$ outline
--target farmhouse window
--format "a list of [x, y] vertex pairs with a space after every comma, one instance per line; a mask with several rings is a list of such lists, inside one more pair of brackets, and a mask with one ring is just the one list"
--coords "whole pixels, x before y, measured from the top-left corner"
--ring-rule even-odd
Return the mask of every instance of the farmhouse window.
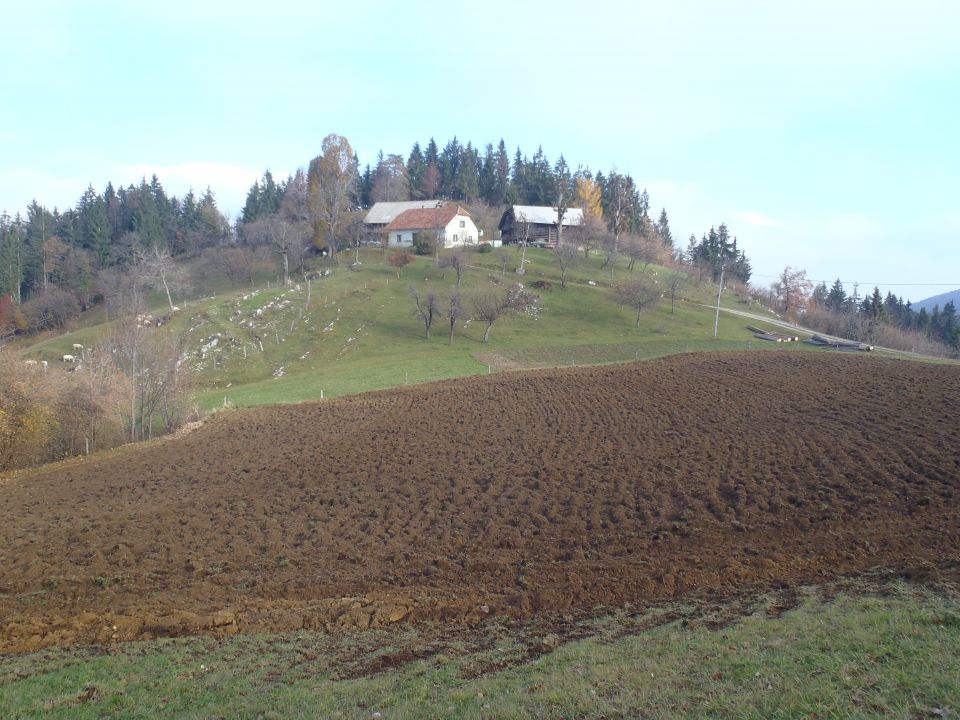
[[465, 220], [461, 220], [459, 224], [460, 228], [465, 228]]
[[454, 243], [458, 242], [459, 238], [460, 237], [456, 234], [454, 234], [453, 237], [453, 241]]
[[396, 236], [396, 240], [397, 244], [400, 244], [401, 242], [402, 236], [401, 234], [397, 234]]

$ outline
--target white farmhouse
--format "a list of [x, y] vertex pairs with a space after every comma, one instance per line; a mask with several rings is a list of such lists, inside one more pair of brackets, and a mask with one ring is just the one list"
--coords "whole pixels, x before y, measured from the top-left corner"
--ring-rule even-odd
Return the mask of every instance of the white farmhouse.
[[388, 202], [382, 201], [373, 204], [363, 221], [365, 229], [370, 232], [380, 232], [399, 215], [406, 210], [417, 209], [437, 208], [443, 206], [444, 202], [438, 199], [428, 199], [424, 200]]
[[434, 233], [430, 239], [445, 248], [468, 245], [476, 245], [479, 241], [479, 233], [476, 225], [470, 215], [458, 205], [452, 204], [434, 208], [409, 209], [401, 213], [383, 229], [386, 234], [386, 244], [391, 247], [412, 246], [415, 233], [422, 232]]

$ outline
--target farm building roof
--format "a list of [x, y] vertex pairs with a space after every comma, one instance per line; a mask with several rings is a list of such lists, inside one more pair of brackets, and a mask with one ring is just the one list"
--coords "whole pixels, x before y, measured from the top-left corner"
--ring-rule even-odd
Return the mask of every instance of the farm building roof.
[[[555, 224], [557, 217], [557, 208], [544, 206], [529, 206], [513, 205], [513, 211], [516, 222], [526, 222], [538, 224]], [[568, 208], [565, 212], [562, 225], [567, 226], [577, 226], [583, 224], [583, 210], [579, 208]]]
[[444, 228], [456, 215], [463, 215], [469, 217], [469, 214], [457, 205], [446, 205], [441, 207], [433, 208], [412, 209], [404, 211], [393, 220], [385, 229], [386, 231], [439, 229]]
[[442, 200], [420, 200], [416, 201], [384, 202], [378, 202], [373, 205], [364, 219], [364, 224], [386, 224], [391, 222], [404, 212], [411, 209], [434, 208], [440, 207], [444, 204]]

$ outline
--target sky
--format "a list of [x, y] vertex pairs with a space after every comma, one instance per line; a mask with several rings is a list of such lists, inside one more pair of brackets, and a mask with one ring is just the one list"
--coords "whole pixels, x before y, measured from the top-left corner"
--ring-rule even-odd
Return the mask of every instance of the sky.
[[31, 200], [62, 209], [73, 206], [88, 186], [127, 185], [156, 174], [171, 195], [211, 188], [228, 217], [240, 213], [247, 190], [266, 168], [280, 178], [308, 164], [329, 132], [347, 136], [363, 163], [374, 163], [378, 151], [408, 155], [414, 141], [498, 143], [532, 156], [540, 145], [551, 162], [562, 153], [570, 166], [627, 172], [649, 192], [654, 215], [665, 207], [677, 242], [725, 222], [753, 263], [755, 284], [768, 286], [786, 266], [805, 269], [812, 281], [859, 283], [860, 295], [874, 286], [916, 301], [960, 286], [960, 4], [953, 0], [869, 1], [674, 0], [670, 2], [433, 2], [180, 2], [5, 0], [0, 8], [0, 108], [0, 211], [23, 212]]

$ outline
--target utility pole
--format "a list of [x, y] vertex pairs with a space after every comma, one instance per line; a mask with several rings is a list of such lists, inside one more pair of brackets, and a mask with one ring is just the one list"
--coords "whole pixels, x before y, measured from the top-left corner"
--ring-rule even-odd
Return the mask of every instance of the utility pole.
[[717, 301], [715, 321], [714, 336], [716, 338], [718, 334], [718, 324], [720, 307], [721, 291], [722, 293], [724, 271], [725, 269], [725, 264], [721, 264], [721, 273], [719, 283]]

